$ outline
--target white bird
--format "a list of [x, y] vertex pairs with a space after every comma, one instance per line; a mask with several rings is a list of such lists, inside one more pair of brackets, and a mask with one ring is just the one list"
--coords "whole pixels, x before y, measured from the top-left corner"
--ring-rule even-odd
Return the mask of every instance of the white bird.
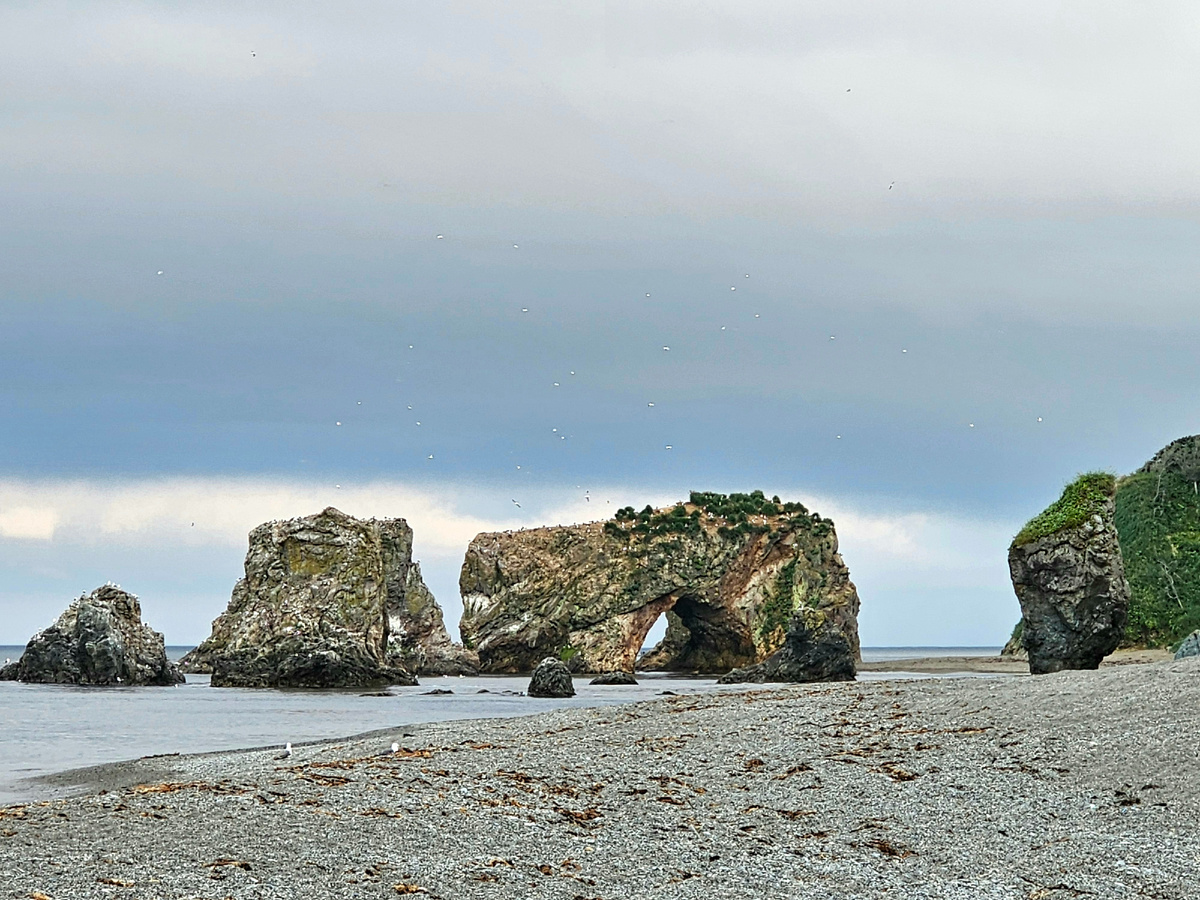
[[1043, 420], [1042, 417], [1037, 417], [1037, 421], [1040, 422], [1044, 421]]
[[522, 313], [526, 313], [528, 312], [528, 308], [523, 308], [521, 309]]
[[732, 291], [736, 291], [736, 287], [735, 286], [731, 286], [730, 289]]
[[400, 746], [397, 742], [392, 742], [391, 747], [391, 752], [394, 754], [399, 752]]
[[513, 246], [514, 249], [518, 249], [519, 245], [515, 244]]
[[163, 275], [164, 274], [163, 270], [158, 270], [156, 274], [159, 276]]
[[521, 505], [514, 499], [510, 500], [517, 508], [521, 508]]
[[670, 350], [669, 346], [663, 346], [663, 351], [668, 351]]
[[670, 450], [672, 449], [672, 445], [668, 445], [670, 444], [664, 446], [666, 450]]
[[293, 752], [291, 743], [287, 742], [283, 751], [274, 758], [280, 760], [289, 758]]
[[432, 454], [431, 453], [428, 457], [429, 461], [430, 460], [434, 459], [434, 455]]
[[339, 421], [335, 421], [335, 425], [337, 426], [341, 426], [343, 424]]
[[442, 234], [436, 234], [436, 239], [440, 240], [444, 239], [444, 235]]

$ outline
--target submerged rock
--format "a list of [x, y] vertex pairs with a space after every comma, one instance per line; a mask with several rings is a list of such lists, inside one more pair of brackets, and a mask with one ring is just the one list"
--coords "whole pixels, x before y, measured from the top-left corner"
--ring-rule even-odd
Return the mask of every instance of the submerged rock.
[[854, 680], [856, 676], [856, 662], [854, 652], [844, 631], [835, 623], [825, 618], [821, 610], [800, 611], [792, 618], [783, 647], [769, 658], [752, 666], [735, 669], [718, 679], [718, 683], [725, 684], [747, 682], [821, 682]]
[[542, 698], [563, 698], [575, 696], [572, 675], [566, 664], [556, 658], [546, 658], [541, 661], [533, 671], [527, 692], [528, 696]]
[[1009, 550], [1010, 573], [1023, 616], [1022, 639], [1033, 675], [1068, 669], [1095, 669], [1106, 655], [1116, 649], [1125, 630], [1130, 594], [1113, 519], [1115, 484], [1114, 476], [1101, 473], [1085, 475], [1066, 487], [1060, 499], [1021, 530]]
[[90, 685], [172, 685], [184, 682], [185, 678], [166, 655], [163, 635], [142, 623], [140, 604], [137, 597], [113, 585], [106, 585], [73, 601], [52, 626], [31, 637], [20, 660], [5, 667], [0, 678], [25, 682]]
[[1194, 631], [1185, 638], [1174, 654], [1174, 659], [1181, 659], [1194, 656], [1200, 656], [1200, 629]]
[[412, 531], [403, 519], [359, 520], [331, 507], [316, 515], [261, 525], [250, 533], [244, 576], [235, 586], [228, 608], [213, 624], [212, 635], [185, 658], [189, 667], [211, 670], [214, 686], [357, 687], [384, 683], [415, 684], [414, 675], [388, 658], [389, 624], [394, 610], [405, 616], [405, 593], [411, 566]]
[[590, 685], [600, 685], [604, 686], [613, 685], [637, 685], [638, 683], [635, 677], [631, 673], [623, 671], [616, 671], [601, 674], [590, 681]]
[[637, 663], [641, 669], [718, 673], [764, 660], [783, 646], [793, 612], [806, 609], [819, 610], [831, 628], [821, 634], [841, 633], [853, 661], [858, 655], [857, 618], [859, 599], [838, 550], [833, 523], [795, 503], [782, 503], [757, 491], [751, 494], [692, 493], [688, 502], [659, 510], [625, 508], [608, 522], [478, 535], [467, 550], [459, 582], [465, 610], [460, 625], [465, 644], [478, 652], [482, 672], [525, 672], [547, 656], [563, 658], [574, 672], [632, 671], [646, 634], [661, 614], [667, 618], [665, 639]]

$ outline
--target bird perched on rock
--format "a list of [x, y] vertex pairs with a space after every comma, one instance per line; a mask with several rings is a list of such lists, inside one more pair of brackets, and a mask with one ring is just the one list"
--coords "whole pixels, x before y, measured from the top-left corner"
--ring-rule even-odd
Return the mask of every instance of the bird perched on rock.
[[274, 758], [280, 760], [289, 759], [293, 752], [291, 743], [287, 742], [283, 751]]

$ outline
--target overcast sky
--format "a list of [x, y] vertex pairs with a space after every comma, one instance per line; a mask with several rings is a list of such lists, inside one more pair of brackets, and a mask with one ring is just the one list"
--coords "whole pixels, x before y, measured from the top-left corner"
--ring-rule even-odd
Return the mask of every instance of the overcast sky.
[[145, 617], [174, 644], [203, 639], [240, 572], [246, 532], [260, 521], [338, 506], [353, 514], [406, 516], [429, 582], [453, 626], [459, 616], [456, 576], [467, 541], [480, 530], [601, 518], [621, 504], [669, 503], [692, 489], [778, 492], [833, 517], [861, 600], [864, 645], [998, 645], [1018, 615], [1004, 560], [1009, 537], [1080, 470], [1132, 471], [1172, 438], [1199, 431], [1200, 8], [1188, 3], [581, 3], [540, 5], [351, 3], [7, 3], [0, 10], [0, 643], [23, 643], [80, 593], [111, 579], [142, 595]]

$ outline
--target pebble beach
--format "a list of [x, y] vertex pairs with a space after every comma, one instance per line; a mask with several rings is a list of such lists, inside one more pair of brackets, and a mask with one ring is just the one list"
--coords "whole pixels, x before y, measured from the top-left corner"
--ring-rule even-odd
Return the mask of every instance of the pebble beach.
[[279, 748], [151, 758], [63, 773], [47, 780], [73, 797], [0, 809], [0, 898], [261, 898], [426, 896], [440, 898], [834, 898], [1189, 898], [1197, 895], [1200, 867], [1200, 659], [1021, 678], [881, 681], [672, 696], [614, 707], [556, 710], [516, 719], [432, 723], [300, 746], [281, 760]]

